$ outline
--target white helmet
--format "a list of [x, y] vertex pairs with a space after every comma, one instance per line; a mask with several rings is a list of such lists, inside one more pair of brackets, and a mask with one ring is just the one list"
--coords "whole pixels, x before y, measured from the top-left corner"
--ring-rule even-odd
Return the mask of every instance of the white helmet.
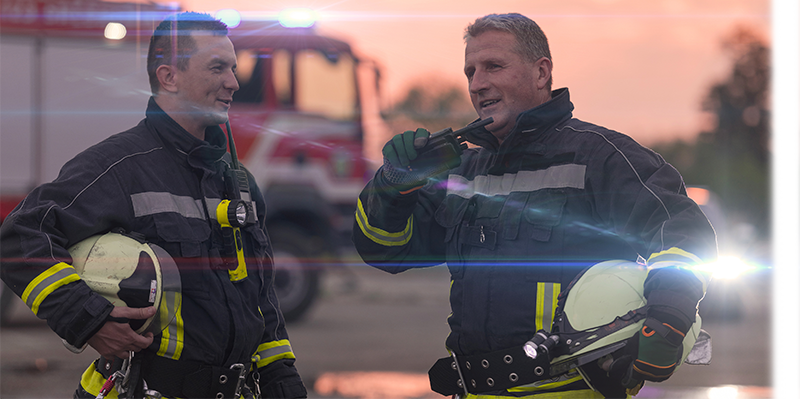
[[[635, 336], [642, 327], [646, 316], [646, 300], [643, 293], [648, 270], [645, 266], [634, 262], [619, 260], [597, 263], [584, 272], [569, 288], [560, 313], [556, 315], [553, 326], [556, 334], [560, 335], [560, 342], [567, 345], [566, 354], [556, 357], [551, 363], [551, 369], [557, 365], [577, 365], [574, 360], [594, 351], [597, 353], [608, 352], [609, 348], [624, 346], [624, 342]], [[707, 364], [710, 360], [710, 336], [701, 329], [701, 318], [697, 314], [695, 321], [683, 340], [683, 353], [680, 363]], [[578, 371], [586, 377], [584, 368], [578, 366]]]
[[72, 246], [68, 250], [73, 259], [73, 266], [80, 277], [91, 289], [111, 302], [114, 306], [141, 307], [155, 306], [160, 311], [146, 320], [130, 320], [131, 327], [139, 334], [148, 331], [158, 334], [177, 314], [180, 304], [181, 283], [179, 273], [174, 261], [168, 253], [159, 246], [135, 239], [133, 235], [125, 235], [115, 232], [92, 236]]

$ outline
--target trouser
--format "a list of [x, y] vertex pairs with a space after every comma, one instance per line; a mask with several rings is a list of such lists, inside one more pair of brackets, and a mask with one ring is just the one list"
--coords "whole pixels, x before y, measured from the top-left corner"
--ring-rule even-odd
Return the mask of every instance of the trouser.
[[605, 397], [598, 392], [588, 389], [558, 392], [551, 392], [522, 396], [514, 396], [471, 394], [465, 396], [462, 394], [453, 395], [457, 399], [604, 399]]
[[[75, 399], [95, 399], [110, 375], [119, 368], [122, 363], [120, 359], [106, 366], [106, 362], [101, 358], [94, 361], [86, 370], [83, 374], [73, 397]], [[164, 395], [163, 398], [189, 399], [213, 399], [217, 398], [216, 392], [220, 389], [209, 389], [200, 391], [196, 390], [185, 390], [182, 392], [193, 392], [186, 395]], [[240, 392], [242, 399], [253, 399], [253, 394], [247, 386], [243, 385]], [[106, 394], [105, 398], [110, 399], [119, 399], [119, 394], [115, 388]], [[231, 375], [225, 378], [233, 384], [236, 380], [235, 376]], [[197, 387], [198, 379], [185, 379]], [[234, 397], [230, 391], [226, 391], [227, 395], [223, 395], [226, 399]], [[143, 399], [139, 390], [139, 397], [135, 398], [131, 396], [130, 399]], [[220, 381], [219, 376], [215, 380]]]

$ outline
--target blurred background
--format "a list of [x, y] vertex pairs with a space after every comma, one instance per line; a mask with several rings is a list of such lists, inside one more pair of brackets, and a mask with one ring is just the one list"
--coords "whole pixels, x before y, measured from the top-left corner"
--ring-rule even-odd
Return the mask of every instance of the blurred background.
[[[207, 12], [229, 23], [239, 59], [240, 88], [230, 114], [240, 158], [258, 180], [268, 202], [268, 225], [280, 271], [277, 282], [300, 372], [315, 397], [431, 397], [425, 374], [435, 359], [446, 355], [448, 274], [441, 266], [390, 276], [358, 262], [349, 240], [355, 197], [380, 163], [380, 148], [394, 134], [421, 126], [431, 131], [464, 125], [475, 119], [463, 75], [464, 27], [487, 13], [519, 12], [536, 20], [548, 36], [554, 65], [554, 87], [569, 87], [577, 118], [615, 129], [660, 153], [682, 173], [691, 197], [701, 206], [718, 232], [721, 260], [708, 268], [716, 277], [699, 309], [716, 348], [710, 366], [687, 366], [666, 383], [649, 385], [639, 397], [734, 398], [772, 398], [773, 343], [772, 338], [773, 243], [771, 170], [773, 157], [771, 2], [764, 0], [576, 0], [565, 2], [527, 1], [307, 1], [191, 0], [178, 1], [0, 0], [0, 110], [0, 221], [33, 186], [54, 179], [61, 165], [87, 146], [139, 122], [149, 93], [143, 59], [154, 24], [175, 9]], [[53, 333], [5, 288], [0, 315], [0, 397], [67, 397], [94, 354], [71, 355]]]

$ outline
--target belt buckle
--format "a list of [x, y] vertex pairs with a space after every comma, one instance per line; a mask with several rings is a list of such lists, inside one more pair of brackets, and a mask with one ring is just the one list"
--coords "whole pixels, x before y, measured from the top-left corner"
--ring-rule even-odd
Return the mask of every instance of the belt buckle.
[[235, 363], [230, 366], [230, 370], [238, 371], [239, 374], [234, 391], [234, 399], [237, 399], [241, 397], [241, 391], [244, 385], [246, 378], [247, 370], [244, 365], [245, 364], [239, 363]]

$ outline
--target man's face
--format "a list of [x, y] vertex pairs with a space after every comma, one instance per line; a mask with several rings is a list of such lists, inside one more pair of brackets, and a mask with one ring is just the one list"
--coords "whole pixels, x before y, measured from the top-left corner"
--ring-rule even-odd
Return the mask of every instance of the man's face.
[[193, 32], [192, 36], [196, 43], [197, 50], [189, 60], [187, 69], [183, 71], [177, 70], [177, 93], [181, 111], [189, 114], [195, 121], [203, 126], [211, 126], [226, 123], [233, 94], [239, 87], [235, 74], [236, 66], [236, 57], [233, 45], [227, 36], [212, 36], [206, 32]]
[[[549, 100], [549, 91], [544, 88], [541, 82], [542, 77], [541, 60], [534, 62], [525, 61], [514, 49], [517, 40], [511, 33], [499, 31], [487, 31], [475, 37], [469, 38], [466, 45], [464, 71], [468, 79], [470, 96], [474, 108], [482, 119], [491, 117], [495, 120], [486, 128], [502, 141], [513, 127], [519, 114]], [[546, 72], [549, 80], [549, 68]]]

